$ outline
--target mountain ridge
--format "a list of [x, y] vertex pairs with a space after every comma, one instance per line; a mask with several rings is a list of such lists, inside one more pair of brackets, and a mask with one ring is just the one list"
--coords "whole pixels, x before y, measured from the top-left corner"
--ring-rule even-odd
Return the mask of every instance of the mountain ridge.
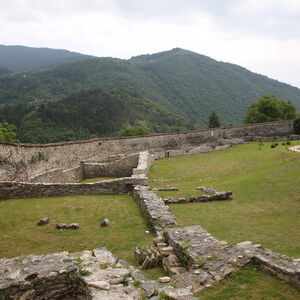
[[65, 63], [78, 61], [84, 59], [91, 58], [94, 56], [79, 53], [63, 49], [55, 49], [44, 47], [30, 47], [19, 45], [0, 45], [0, 66], [8, 69], [14, 72], [35, 71], [50, 68]]
[[[43, 103], [54, 102], [61, 103], [68, 97], [66, 110], [71, 110], [73, 105], [78, 107], [75, 95], [73, 104], [71, 100], [76, 93], [82, 93], [95, 90], [109, 91], [117, 89], [136, 95], [137, 99], [145, 98], [154, 105], [158, 105], [173, 114], [191, 122], [195, 128], [202, 128], [207, 126], [208, 117], [213, 110], [217, 112], [222, 124], [241, 124], [249, 104], [264, 94], [275, 94], [283, 100], [290, 101], [300, 108], [300, 89], [252, 72], [240, 66], [226, 62], [220, 62], [204, 55], [180, 48], [174, 49], [153, 54], [146, 54], [132, 57], [128, 60], [109, 57], [90, 57], [74, 62], [69, 62], [44, 70], [8, 74], [0, 76], [0, 104], [13, 114], [19, 115], [9, 107], [17, 107], [17, 103], [35, 103], [35, 108]], [[131, 123], [124, 120], [123, 126]], [[109, 134], [113, 131], [100, 133], [104, 135]], [[4, 119], [5, 115], [0, 113], [0, 118]], [[18, 126], [23, 122], [15, 120]], [[180, 126], [185, 122], [179, 122], [176, 126]], [[28, 112], [30, 105], [23, 110]], [[94, 109], [90, 105], [89, 109]], [[132, 125], [136, 121], [132, 120]]]

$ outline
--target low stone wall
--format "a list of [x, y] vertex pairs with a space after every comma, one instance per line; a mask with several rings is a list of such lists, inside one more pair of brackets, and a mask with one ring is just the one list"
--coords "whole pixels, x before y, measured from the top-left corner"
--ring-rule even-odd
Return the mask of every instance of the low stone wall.
[[169, 199], [163, 199], [164, 203], [167, 204], [176, 204], [191, 203], [206, 202], [211, 201], [228, 200], [232, 200], [232, 192], [230, 191], [223, 191], [225, 192], [220, 192], [216, 193], [213, 195], [208, 195], [194, 196], [187, 198], [181, 198], [173, 199], [167, 198]]
[[165, 228], [174, 227], [178, 226], [175, 217], [171, 212], [168, 206], [165, 205], [163, 200], [157, 196], [154, 192], [150, 191], [147, 186], [134, 186], [132, 193], [134, 197], [138, 203], [151, 229], [155, 232], [162, 232]]
[[134, 185], [147, 185], [147, 179], [141, 176], [139, 177], [134, 176], [132, 177], [126, 177], [118, 179], [108, 180], [92, 183], [67, 183], [63, 184], [53, 183], [38, 183], [6, 182], [0, 182], [0, 199], [22, 198], [41, 197], [63, 196], [80, 195], [105, 194], [125, 194], [132, 190]]
[[88, 162], [83, 162], [83, 170], [84, 178], [110, 177], [122, 177], [131, 176], [133, 171], [132, 170], [137, 167], [139, 159], [139, 154], [135, 152], [135, 154], [127, 156], [121, 159], [106, 163]]
[[34, 176], [29, 179], [30, 182], [54, 183], [67, 183], [78, 182], [84, 179], [83, 165], [82, 164], [79, 166], [74, 168], [63, 170], [65, 169], [53, 169]]
[[195, 225], [182, 228], [168, 229], [167, 237], [167, 241], [174, 249], [177, 255], [183, 264], [190, 271], [186, 274], [182, 274], [178, 275], [176, 281], [188, 284], [194, 281], [194, 291], [208, 287], [227, 276], [229, 274], [249, 263], [254, 263], [259, 265], [263, 271], [291, 284], [300, 289], [300, 259], [296, 259], [267, 250], [265, 250], [258, 244], [254, 244], [249, 241], [239, 243], [233, 246], [229, 246], [225, 241], [219, 241], [199, 225]]
[[248, 125], [188, 132], [173, 133], [136, 137], [92, 139], [93, 140], [68, 142], [43, 145], [21, 144], [0, 143], [0, 180], [7, 180], [28, 181], [29, 178], [53, 168], [59, 168], [68, 169], [79, 165], [81, 161], [105, 161], [109, 156], [123, 154], [132, 154], [141, 151], [149, 151], [157, 157], [164, 157], [169, 150], [178, 150], [186, 152], [189, 149], [194, 148], [203, 144], [212, 142], [216, 143], [220, 140], [232, 140], [238, 138], [246, 138], [250, 141], [252, 137], [259, 136], [285, 136], [293, 133], [293, 121], [281, 121], [275, 122]]

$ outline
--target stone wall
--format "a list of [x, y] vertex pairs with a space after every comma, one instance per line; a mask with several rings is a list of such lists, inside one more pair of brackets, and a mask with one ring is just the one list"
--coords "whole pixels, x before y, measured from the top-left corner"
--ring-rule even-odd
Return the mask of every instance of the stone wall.
[[57, 183], [65, 183], [78, 182], [84, 179], [83, 163], [81, 165], [74, 168], [63, 170], [65, 169], [54, 169], [38, 174], [34, 176], [29, 179], [30, 182]]
[[142, 175], [147, 176], [147, 173], [149, 169], [155, 160], [153, 155], [152, 155], [147, 151], [142, 151], [144, 152], [139, 152], [138, 164], [136, 168], [133, 169], [133, 175]]
[[194, 289], [200, 290], [204, 288], [208, 287], [224, 278], [226, 276], [249, 263], [253, 263], [259, 265], [261, 270], [293, 285], [300, 289], [300, 259], [294, 259], [290, 257], [276, 253], [270, 250], [265, 249], [259, 244], [254, 244], [250, 241], [242, 242], [232, 246], [228, 245], [225, 241], [219, 241], [199, 225], [195, 225], [182, 228], [168, 229], [167, 238], [168, 243], [175, 249], [177, 255], [183, 264], [188, 268], [189, 272], [183, 275], [178, 275], [177, 281], [182, 282], [195, 282]]
[[125, 194], [132, 190], [134, 185], [143, 185], [147, 184], [147, 178], [140, 176], [133, 176], [131, 177], [126, 177], [118, 179], [108, 180], [91, 183], [51, 183], [7, 182], [0, 182], [0, 199], [22, 198], [41, 197], [61, 196], [80, 195], [105, 194]]
[[293, 126], [293, 121], [281, 121], [275, 122], [223, 128], [212, 129], [199, 131], [176, 133], [154, 135], [139, 137], [117, 138], [95, 139], [84, 141], [69, 142], [43, 145], [21, 144], [0, 143], [0, 180], [13, 181], [29, 181], [29, 178], [46, 171], [55, 168], [69, 169], [79, 165], [81, 161], [105, 161], [109, 156], [121, 154], [130, 154], [142, 151], [148, 150], [159, 157], [169, 150], [178, 150], [196, 147], [209, 142], [215, 142], [226, 139], [242, 138], [247, 137], [248, 141], [257, 136], [282, 136], [292, 134]]
[[90, 162], [83, 162], [83, 173], [84, 178], [110, 177], [124, 177], [132, 175], [133, 169], [137, 167], [140, 154], [136, 153], [125, 157], [121, 159], [106, 163]]
[[155, 232], [160, 232], [164, 230], [164, 228], [174, 227], [178, 226], [175, 217], [170, 210], [168, 206], [165, 205], [164, 201], [160, 198], [152, 191], [148, 187], [144, 186], [134, 186], [134, 189], [132, 191], [133, 196], [138, 203], [151, 230]]

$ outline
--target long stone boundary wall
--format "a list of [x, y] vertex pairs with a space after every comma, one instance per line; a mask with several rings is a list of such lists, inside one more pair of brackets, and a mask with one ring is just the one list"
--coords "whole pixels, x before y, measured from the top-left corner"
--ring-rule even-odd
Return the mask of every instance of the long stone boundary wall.
[[79, 165], [81, 161], [103, 161], [110, 156], [121, 154], [130, 154], [148, 150], [153, 154], [160, 153], [159, 158], [163, 154], [170, 150], [178, 150], [196, 147], [209, 142], [214, 142], [218, 143], [219, 140], [241, 138], [245, 138], [251, 140], [258, 136], [285, 136], [293, 133], [293, 121], [279, 121], [267, 123], [252, 124], [241, 126], [213, 129], [198, 131], [174, 133], [137, 137], [92, 139], [92, 140], [40, 145], [0, 143], [0, 180], [13, 181], [29, 181], [29, 178], [46, 171], [55, 168], [69, 169]]
[[100, 181], [93, 183], [40, 183], [18, 182], [0, 182], [0, 199], [22, 198], [41, 197], [63, 196], [80, 195], [115, 194], [126, 194], [132, 190], [134, 185], [143, 185], [147, 184], [147, 178], [142, 176], [133, 176], [131, 177], [126, 177], [118, 179]]

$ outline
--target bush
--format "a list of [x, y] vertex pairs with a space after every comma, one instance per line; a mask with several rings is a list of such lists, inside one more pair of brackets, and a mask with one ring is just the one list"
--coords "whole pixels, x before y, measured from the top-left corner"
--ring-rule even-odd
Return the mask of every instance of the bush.
[[300, 134], [300, 118], [297, 118], [294, 122], [293, 127], [295, 135], [296, 134]]

